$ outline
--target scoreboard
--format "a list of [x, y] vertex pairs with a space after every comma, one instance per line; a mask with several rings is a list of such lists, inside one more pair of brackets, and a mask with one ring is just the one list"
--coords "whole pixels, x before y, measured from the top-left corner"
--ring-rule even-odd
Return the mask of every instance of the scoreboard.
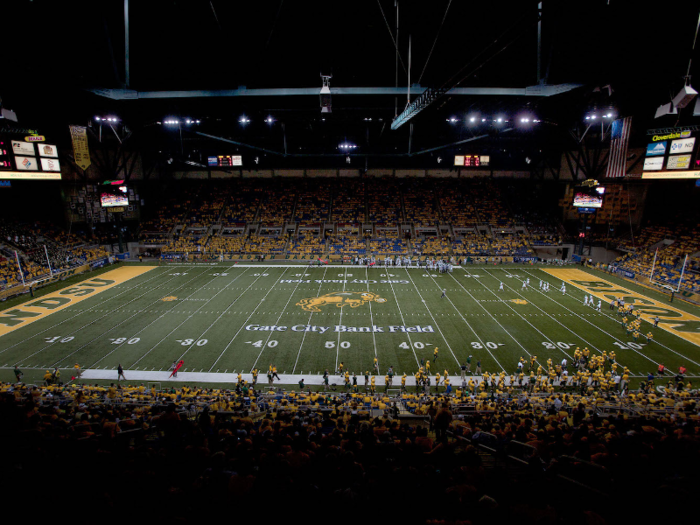
[[455, 155], [454, 166], [465, 167], [484, 167], [489, 166], [490, 160], [490, 156], [480, 155]]
[[22, 136], [8, 133], [9, 134], [0, 134], [0, 180], [22, 179], [27, 180], [61, 180], [61, 169], [56, 146], [44, 143], [44, 137], [37, 135]]
[[220, 155], [216, 156], [208, 156], [208, 167], [225, 167], [242, 166], [242, 156], [238, 155]]
[[669, 128], [647, 131], [648, 140], [642, 175], [642, 179], [700, 179], [700, 128], [694, 126], [690, 127]]

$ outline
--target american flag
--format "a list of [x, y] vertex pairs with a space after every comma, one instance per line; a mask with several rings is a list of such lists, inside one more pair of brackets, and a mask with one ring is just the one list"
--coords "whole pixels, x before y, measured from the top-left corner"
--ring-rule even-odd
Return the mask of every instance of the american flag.
[[612, 125], [612, 129], [610, 151], [606, 173], [606, 177], [611, 178], [620, 177], [624, 177], [626, 173], [626, 163], [632, 116], [627, 118], [615, 120]]

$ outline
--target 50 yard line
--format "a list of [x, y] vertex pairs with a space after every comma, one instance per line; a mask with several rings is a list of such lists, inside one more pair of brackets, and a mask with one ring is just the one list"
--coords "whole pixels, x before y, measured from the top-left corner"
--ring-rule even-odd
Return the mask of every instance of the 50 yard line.
[[[293, 375], [295, 373], [298, 362], [305, 339], [306, 335], [309, 332], [304, 331], [295, 362], [292, 372]], [[321, 282], [317, 291], [317, 296], [319, 296], [321, 289], [323, 285], [323, 280], [325, 280], [326, 273], [329, 266], [325, 266], [324, 273]], [[312, 310], [307, 321], [307, 326], [310, 325], [312, 316], [314, 312]]]
[[[336, 347], [336, 353], [335, 370], [338, 370], [338, 366], [340, 347], [340, 341], [341, 333], [342, 332], [338, 331], [338, 337]], [[343, 291], [344, 293], [346, 288], [347, 274], [347, 269], [346, 267], [344, 273]], [[342, 326], [342, 320], [343, 310], [341, 306], [340, 311], [340, 315], [338, 324]]]
[[[299, 281], [290, 295], [284, 307], [278, 317], [275, 325], [279, 325], [279, 323], [286, 309], [295, 293], [302, 282], [303, 281], [303, 277], [298, 280]], [[267, 345], [274, 333], [270, 331], [262, 346], [260, 352], [254, 362], [251, 370], [255, 368]], [[324, 271], [324, 278], [325, 276], [325, 269]]]

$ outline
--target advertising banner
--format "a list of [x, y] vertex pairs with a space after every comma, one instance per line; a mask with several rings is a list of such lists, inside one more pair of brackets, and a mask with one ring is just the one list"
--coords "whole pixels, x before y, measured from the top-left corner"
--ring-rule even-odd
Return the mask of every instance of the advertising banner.
[[33, 157], [27, 157], [15, 156], [16, 166], [18, 170], [27, 171], [38, 171], [38, 165], [37, 160]]
[[44, 158], [40, 159], [43, 172], [44, 171], [53, 171], [60, 172], [60, 165], [58, 159]]
[[41, 144], [36, 146], [40, 156], [45, 157], [58, 157], [58, 152], [56, 146], [47, 144]]
[[675, 155], [673, 156], [669, 156], [667, 163], [667, 170], [678, 169], [687, 169], [690, 167], [691, 155]]
[[13, 151], [15, 155], [22, 155], [27, 156], [25, 155], [34, 156], [35, 154], [34, 145], [30, 143], [23, 142], [11, 140]]
[[643, 171], [657, 171], [662, 170], [663, 166], [663, 157], [659, 157], [655, 158], [646, 158], [644, 162]]
[[669, 153], [672, 154], [688, 153], [692, 153], [694, 147], [695, 137], [678, 140], [672, 140]]
[[667, 141], [662, 142], [649, 144], [647, 146], [646, 155], [647, 157], [654, 156], [665, 155], [666, 151]]

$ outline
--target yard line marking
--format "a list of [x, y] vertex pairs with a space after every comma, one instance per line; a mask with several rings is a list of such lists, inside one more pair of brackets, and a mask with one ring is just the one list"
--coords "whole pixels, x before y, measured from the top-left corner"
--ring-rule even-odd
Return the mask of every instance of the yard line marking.
[[[304, 331], [300, 345], [292, 372], [293, 375], [298, 363], [300, 355], [305, 339], [307, 333], [308, 332]], [[311, 324], [311, 319], [314, 313], [312, 310], [307, 321], [307, 326]], [[326, 275], [328, 267], [327, 265], [324, 270], [324, 273], [321, 281], [325, 280]], [[320, 292], [323, 282], [321, 282], [317, 291], [317, 296], [319, 296]]]
[[[620, 339], [604, 330], [596, 324], [590, 321], [584, 317], [571, 310], [567, 307], [545, 294], [533, 288], [535, 291], [546, 297], [553, 302], [563, 308], [580, 318], [582, 320], [598, 329], [600, 332], [604, 333], [614, 340], [623, 344], [625, 343]], [[655, 364], [657, 362], [644, 354], [635, 349], [630, 347], [629, 349], [634, 351], [634, 352]], [[595, 349], [602, 353], [597, 347], [590, 345]], [[699, 366], [700, 364], [694, 363]], [[585, 341], [582, 337], [580, 338]]]
[[416, 285], [407, 269], [405, 269], [407, 275], [416, 289], [423, 305], [424, 305], [428, 313], [435, 324], [440, 334], [448, 348], [458, 366], [460, 366], [460, 362], [455, 355], [449, 343], [442, 332], [437, 322], [433, 316], [417, 286]]
[[[209, 371], [216, 365], [231, 345], [238, 335], [248, 322], [252, 316], [256, 313], [257, 309], [261, 306], [267, 296], [274, 288], [279, 282], [286, 273], [288, 268], [285, 269], [277, 280], [268, 290], [265, 295], [258, 304], [253, 310], [241, 326], [233, 337], [226, 346], [220, 355], [212, 365]], [[257, 268], [261, 268], [258, 265]]]
[[[700, 363], [698, 363], [689, 358], [684, 355], [657, 341], [653, 341], [657, 344], [670, 352], [675, 354], [680, 357], [689, 361], [696, 365], [700, 366]], [[685, 337], [681, 336], [673, 330], [666, 329], [661, 326], [662, 329], [687, 341], [692, 342]], [[604, 312], [599, 312], [604, 316], [612, 320], [616, 324], [620, 323], [614, 317]], [[625, 289], [621, 287], [618, 287], [618, 290], [626, 290], [628, 293], [636, 295], [642, 295], [642, 297], [646, 297], [641, 294]], [[650, 318], [652, 316], [643, 314], [640, 316], [645, 320], [651, 323]], [[603, 295], [607, 289], [601, 288], [599, 291], [602, 296], [607, 300], [607, 298]], [[556, 276], [556, 274], [550, 272], [546, 272], [557, 279], [562, 280], [562, 279]], [[596, 276], [582, 272], [592, 280]], [[577, 292], [581, 290], [575, 283], [571, 282], [576, 288]], [[626, 342], [620, 339], [616, 339], [623, 344]], [[601, 298], [598, 294], [598, 292], [594, 292], [597, 297]], [[664, 305], [661, 305], [662, 308], [668, 308]], [[589, 294], [584, 292], [584, 295], [591, 295]], [[608, 282], [601, 279], [600, 280], [604, 282]], [[629, 348], [631, 349], [636, 351], [636, 349]], [[686, 315], [689, 315], [686, 311]], [[613, 284], [612, 282], [608, 284]]]
[[[514, 315], [518, 315], [522, 319], [529, 325], [534, 329], [547, 341], [548, 341], [558, 348], [558, 346], [549, 338], [536, 327], [531, 323], [521, 314], [514, 309], [508, 302], [502, 300], [503, 304], [504, 304], [514, 312]], [[475, 280], [478, 281], [480, 285], [481, 284], [483, 288], [490, 292], [490, 293], [496, 297], [498, 297], [498, 294], [497, 294], [487, 286], [480, 280]], [[531, 355], [520, 342], [516, 340], [516, 341], [523, 350], [531, 357], [532, 357], [532, 353]], [[563, 349], [559, 348], [569, 359], [572, 359], [572, 356], [569, 356]], [[495, 277], [490, 274], [488, 270], [484, 269], [484, 270], [487, 274], [492, 276], [495, 280]], [[518, 295], [520, 295], [517, 291], [513, 290], [510, 286], [506, 285]], [[535, 305], [533, 304], [536, 308], [542, 312], [544, 312], [544, 311]], [[514, 338], [511, 334], [506, 331], [511, 338]], [[536, 362], [541, 365], [541, 364], [538, 359]], [[499, 326], [503, 327], [499, 322]], [[458, 284], [462, 284], [460, 283], [458, 282]], [[559, 321], [554, 320], [557, 322]], [[534, 314], [537, 315], [539, 314]]]
[[[139, 315], [138, 313], [132, 315], [120, 323], [112, 327], [86, 343], [70, 354], [62, 358], [60, 362], [70, 357], [94, 341], [102, 337], [131, 319]], [[157, 318], [127, 339], [127, 340], [142, 332], [147, 328], [160, 319], [161, 319], [177, 307], [175, 302], [173, 306], [170, 310], [167, 310]], [[96, 361], [92, 366], [93, 366], [100, 362], [123, 346], [127, 341], [118, 345], [111, 351]], [[184, 286], [195, 279], [201, 276], [205, 272], [202, 272], [183, 284], [181, 287], [175, 288], [175, 290], [186, 287]], [[186, 297], [190, 297], [199, 291], [198, 288]], [[137, 363], [132, 363], [132, 366]]]
[[[244, 291], [235, 298], [229, 305], [210, 325], [205, 331], [201, 333], [185, 351], [179, 358], [180, 361], [196, 344], [223, 316], [243, 295], [246, 292]], [[220, 293], [227, 289], [227, 286], [225, 286], [210, 299], [205, 305]], [[247, 269], [234, 279], [230, 284], [234, 282], [247, 271]], [[262, 277], [261, 274], [249, 287]]]
[[[70, 357], [86, 346], [127, 321], [139, 314], [134, 314], [86, 343], [70, 354], [61, 358], [61, 360], [54, 363], [54, 366], [58, 365], [61, 361]], [[112, 314], [109, 312], [102, 316], [101, 316], [87, 324], [68, 333], [69, 336], [80, 331], [90, 326], [96, 322]], [[26, 357], [28, 358], [38, 354], [48, 349], [57, 344], [57, 342], [54, 342]], [[133, 300], [135, 300], [150, 292], [145, 292], [140, 296]], [[179, 287], [175, 289], [176, 291]]]
[[[399, 311], [400, 316], [402, 320], [402, 325], [406, 327], [406, 323], [402, 312], [393, 286], [392, 279], [388, 279], [392, 292], [394, 296], [397, 307]], [[420, 362], [415, 351], [415, 349], [409, 332], [405, 332], [408, 337], [410, 345], [416, 361], [416, 365], [420, 368]]]
[[[481, 338], [472, 327], [468, 321], [464, 318], [459, 310], [452, 301], [448, 295], [446, 297], [455, 310], [460, 314], [460, 316], [479, 341], [483, 349], [486, 349], [489, 354], [503, 371], [505, 371], [505, 369]], [[486, 312], [487, 311], [484, 306], [453, 277], [452, 274], [449, 274], [452, 279], [460, 285], [474, 301], [479, 306]], [[521, 344], [497, 322], [493, 316], [491, 316], [501, 327], [516, 343]], [[435, 280], [435, 275], [429, 274], [433, 283], [441, 289], [441, 287]]]
[[[340, 343], [341, 331], [338, 332], [338, 337], [336, 345], [336, 355], [335, 370], [338, 370], [338, 366], [340, 347]], [[343, 283], [343, 291], [344, 293], [346, 288], [347, 274], [347, 269], [345, 269]], [[338, 325], [342, 325], [343, 307], [340, 308], [340, 313]]]
[[[127, 288], [115, 295], [110, 297], [90, 308], [80, 310], [74, 315], [50, 327], [24, 339], [19, 342], [7, 347], [0, 352], [1, 353], [20, 345], [26, 344], [29, 340], [57, 327], [68, 321], [69, 321], [85, 313], [92, 311], [98, 311], [103, 312], [104, 310], [96, 308], [132, 290], [134, 286]], [[150, 281], [158, 278], [162, 276], [164, 272], [163, 273], [157, 274], [143, 282], [140, 286], [144, 285]], [[132, 301], [137, 299], [150, 292], [145, 292], [145, 293], [132, 300]], [[162, 284], [166, 284], [172, 280], [171, 279]], [[148, 291], [156, 289], [162, 285], [159, 286]]]
[[[302, 279], [299, 279], [299, 281], [294, 289], [290, 295], [282, 311], [279, 315], [274, 325], [278, 325], [280, 320], [291, 300], [298, 288], [301, 283]], [[253, 365], [252, 369], [255, 369], [258, 361], [262, 355], [264, 351], [274, 332], [270, 332], [267, 337]], [[324, 278], [325, 276], [325, 269], [324, 271]]]
[[[220, 289], [197, 309], [193, 312], [184, 320], [180, 324], [174, 328], [144, 354], [131, 365], [132, 366], [140, 361], [149, 354], [157, 347], [168, 337], [192, 318], [200, 309], [204, 307], [221, 293], [227, 289], [227, 285]], [[247, 272], [247, 270], [240, 274], [228, 284], [231, 284]], [[201, 290], [199, 288], [187, 297], [190, 297]], [[222, 276], [215, 276], [214, 279], [211, 279], [208, 284]], [[232, 265], [228, 270], [233, 269]]]
[[[375, 356], [378, 359], [376, 340], [376, 336], [374, 330], [374, 326], [372, 310], [372, 301], [369, 301], [369, 307], [370, 323], [372, 327], [373, 348]], [[366, 267], [366, 278], [367, 292], [370, 293], [369, 282], [369, 276], [368, 267]]]

